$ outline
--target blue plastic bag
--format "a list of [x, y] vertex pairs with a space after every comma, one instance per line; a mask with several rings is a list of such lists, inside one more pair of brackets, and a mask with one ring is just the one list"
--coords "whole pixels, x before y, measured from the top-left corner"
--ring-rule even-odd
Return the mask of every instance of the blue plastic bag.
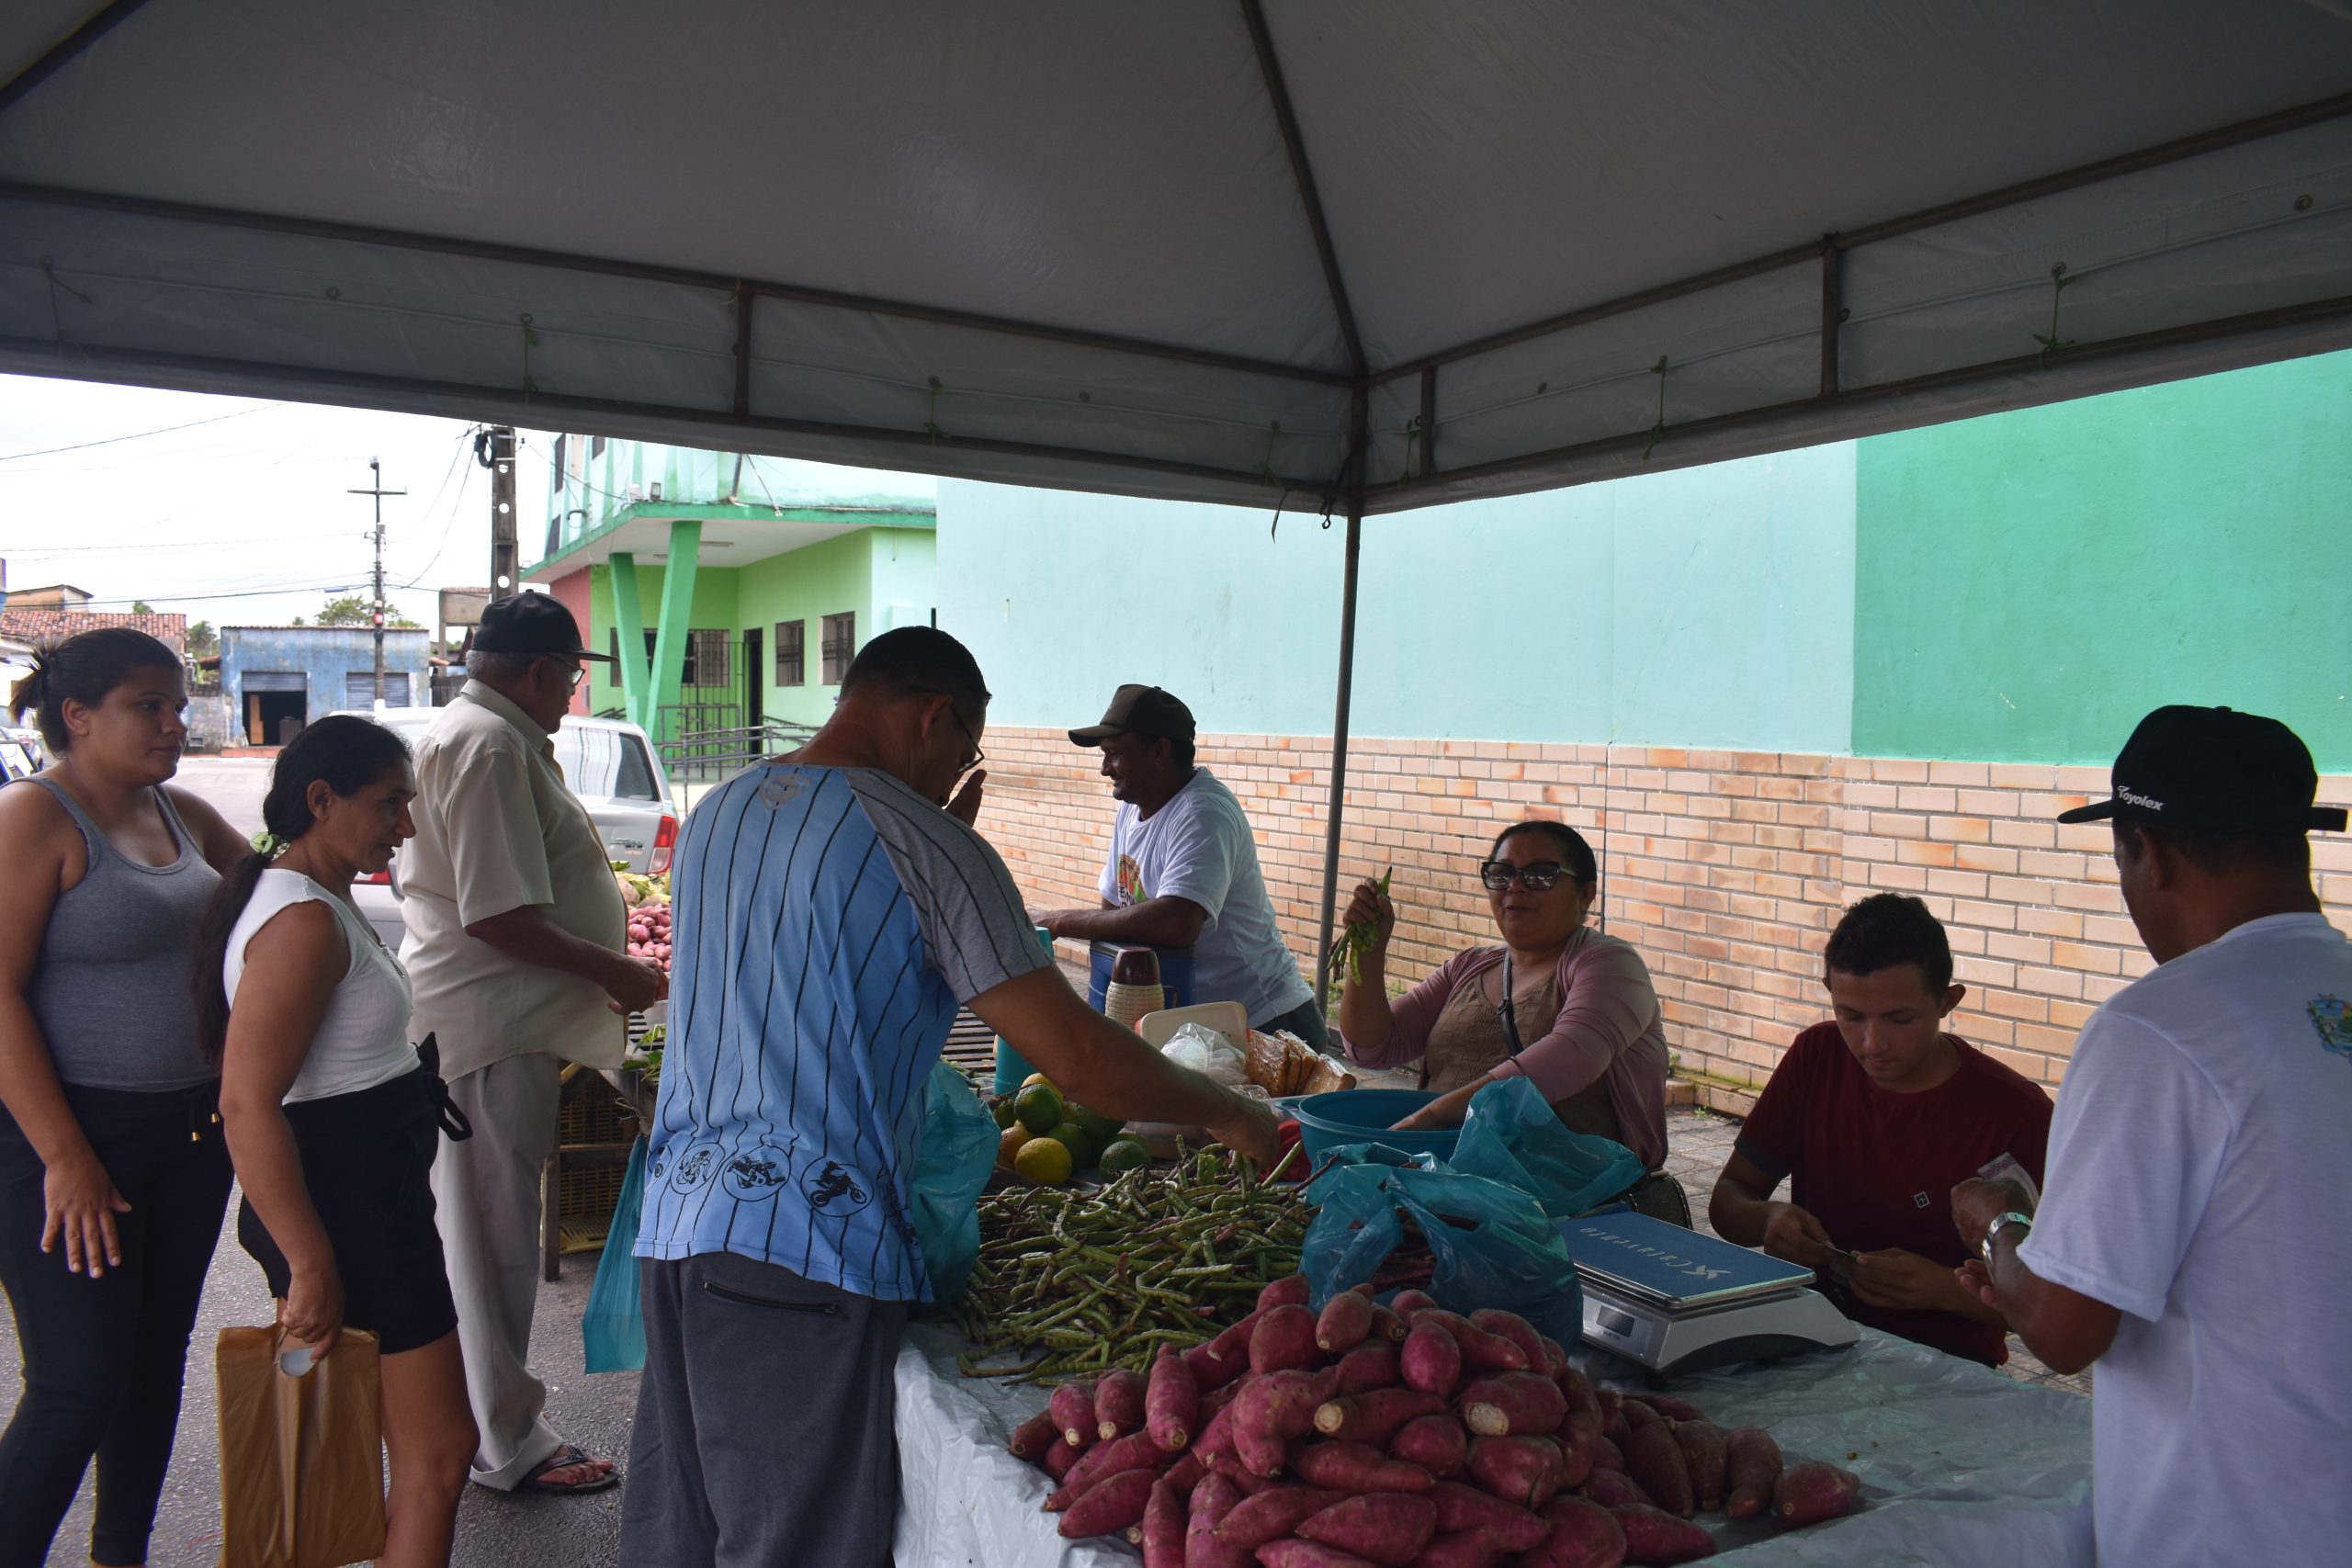
[[1428, 1292], [1443, 1307], [1464, 1314], [1487, 1306], [1514, 1312], [1566, 1346], [1581, 1334], [1581, 1291], [1573, 1259], [1558, 1229], [1532, 1194], [1483, 1176], [1464, 1174], [1428, 1156], [1405, 1156], [1379, 1145], [1355, 1145], [1333, 1151], [1336, 1163], [1317, 1179], [1315, 1190], [1322, 1205], [1304, 1241], [1302, 1265], [1310, 1285], [1310, 1303], [1320, 1307], [1331, 1295], [1374, 1278], [1378, 1266], [1403, 1240], [1403, 1219], [1410, 1216], [1429, 1243], [1435, 1264]]
[[1620, 1198], [1647, 1174], [1638, 1156], [1623, 1145], [1609, 1139], [1570, 1132], [1533, 1084], [1522, 1076], [1491, 1082], [1473, 1095], [1451, 1165], [1458, 1172], [1484, 1176], [1534, 1195], [1551, 1217], [1561, 1220], [1584, 1213]]
[[994, 1165], [1001, 1132], [963, 1073], [944, 1059], [935, 1065], [927, 1084], [922, 1140], [910, 1185], [911, 1219], [930, 1284], [930, 1300], [944, 1304], [961, 1296], [977, 1258], [980, 1242], [977, 1203]]
[[588, 1373], [642, 1370], [646, 1355], [639, 1269], [634, 1248], [639, 1227], [649, 1143], [641, 1134], [631, 1149], [624, 1179], [582, 1322], [584, 1369]]

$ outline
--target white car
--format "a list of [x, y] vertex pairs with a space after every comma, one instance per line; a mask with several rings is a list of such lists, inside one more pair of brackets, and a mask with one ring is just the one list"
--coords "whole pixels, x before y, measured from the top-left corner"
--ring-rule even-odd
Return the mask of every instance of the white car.
[[[553, 739], [556, 761], [597, 828], [609, 858], [647, 875], [667, 873], [678, 833], [679, 817], [650, 738], [638, 726], [619, 720], [567, 716]], [[356, 904], [387, 946], [396, 953], [406, 934], [396, 878], [390, 870], [354, 886]], [[387, 708], [380, 713], [361, 711], [355, 716], [383, 723], [401, 735], [414, 752], [441, 710], [434, 708]]]

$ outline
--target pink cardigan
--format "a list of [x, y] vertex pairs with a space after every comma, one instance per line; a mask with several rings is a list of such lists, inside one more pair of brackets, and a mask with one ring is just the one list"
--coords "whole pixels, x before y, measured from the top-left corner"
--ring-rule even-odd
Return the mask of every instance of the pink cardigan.
[[[1506, 1060], [1489, 1072], [1496, 1078], [1524, 1073], [1550, 1102], [1568, 1099], [1605, 1075], [1623, 1141], [1652, 1171], [1663, 1167], [1667, 1153], [1664, 1100], [1668, 1059], [1663, 1018], [1645, 964], [1632, 945], [1588, 927], [1567, 946], [1557, 964], [1560, 1010], [1549, 1032], [1525, 1043], [1517, 1063]], [[1388, 1037], [1374, 1048], [1341, 1042], [1353, 1060], [1371, 1068], [1408, 1066], [1424, 1055], [1430, 1032], [1456, 987], [1500, 965], [1504, 949], [1487, 946], [1461, 952], [1392, 1004], [1394, 1023]]]

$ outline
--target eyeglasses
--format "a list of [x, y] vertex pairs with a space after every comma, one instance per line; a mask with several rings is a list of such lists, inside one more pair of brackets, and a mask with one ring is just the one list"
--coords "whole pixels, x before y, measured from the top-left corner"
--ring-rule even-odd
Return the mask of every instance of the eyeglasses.
[[578, 662], [563, 664], [560, 655], [546, 655], [545, 657], [558, 661], [560, 668], [565, 671], [569, 687], [575, 691], [588, 673], [585, 665]]
[[1497, 892], [1508, 891], [1515, 879], [1531, 891], [1544, 891], [1554, 887], [1568, 870], [1557, 862], [1543, 861], [1519, 865], [1491, 860], [1481, 863], [1478, 869], [1480, 879], [1487, 889]]
[[950, 699], [949, 713], [971, 746], [973, 755], [957, 769], [959, 776], [978, 767], [985, 760], [985, 754], [980, 747], [977, 734], [964, 718], [951, 694], [926, 688], [915, 688], [921, 694], [942, 695]]

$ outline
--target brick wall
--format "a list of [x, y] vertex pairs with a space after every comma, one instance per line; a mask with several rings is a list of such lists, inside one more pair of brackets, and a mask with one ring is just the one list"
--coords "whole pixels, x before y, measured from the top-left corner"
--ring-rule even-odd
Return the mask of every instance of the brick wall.
[[[1826, 1017], [1818, 953], [1845, 904], [1886, 888], [1920, 895], [1947, 926], [1968, 997], [1954, 1021], [1957, 1032], [2055, 1089], [2077, 1031], [2098, 1003], [2151, 966], [2120, 901], [2105, 826], [2061, 827], [2056, 812], [2108, 792], [2106, 769], [1620, 747], [1369, 739], [1351, 741], [1341, 886], [1391, 865], [1401, 925], [1391, 947], [1391, 977], [1417, 977], [1464, 945], [1493, 941], [1493, 925], [1471, 869], [1501, 823], [1527, 817], [1559, 817], [1603, 849], [1607, 929], [1639, 947], [1651, 967], [1682, 1067], [1735, 1084], [1760, 1084], [1796, 1030]], [[1094, 752], [1072, 747], [1062, 731], [990, 728], [983, 828], [1034, 905], [1093, 905], [1114, 808]], [[1329, 778], [1327, 738], [1204, 735], [1197, 751], [1249, 811], [1276, 913], [1303, 968], [1314, 963]], [[2314, 866], [2333, 919], [2352, 931], [2352, 840], [2314, 837]], [[2352, 776], [2323, 779], [2322, 799], [2352, 806]]]

